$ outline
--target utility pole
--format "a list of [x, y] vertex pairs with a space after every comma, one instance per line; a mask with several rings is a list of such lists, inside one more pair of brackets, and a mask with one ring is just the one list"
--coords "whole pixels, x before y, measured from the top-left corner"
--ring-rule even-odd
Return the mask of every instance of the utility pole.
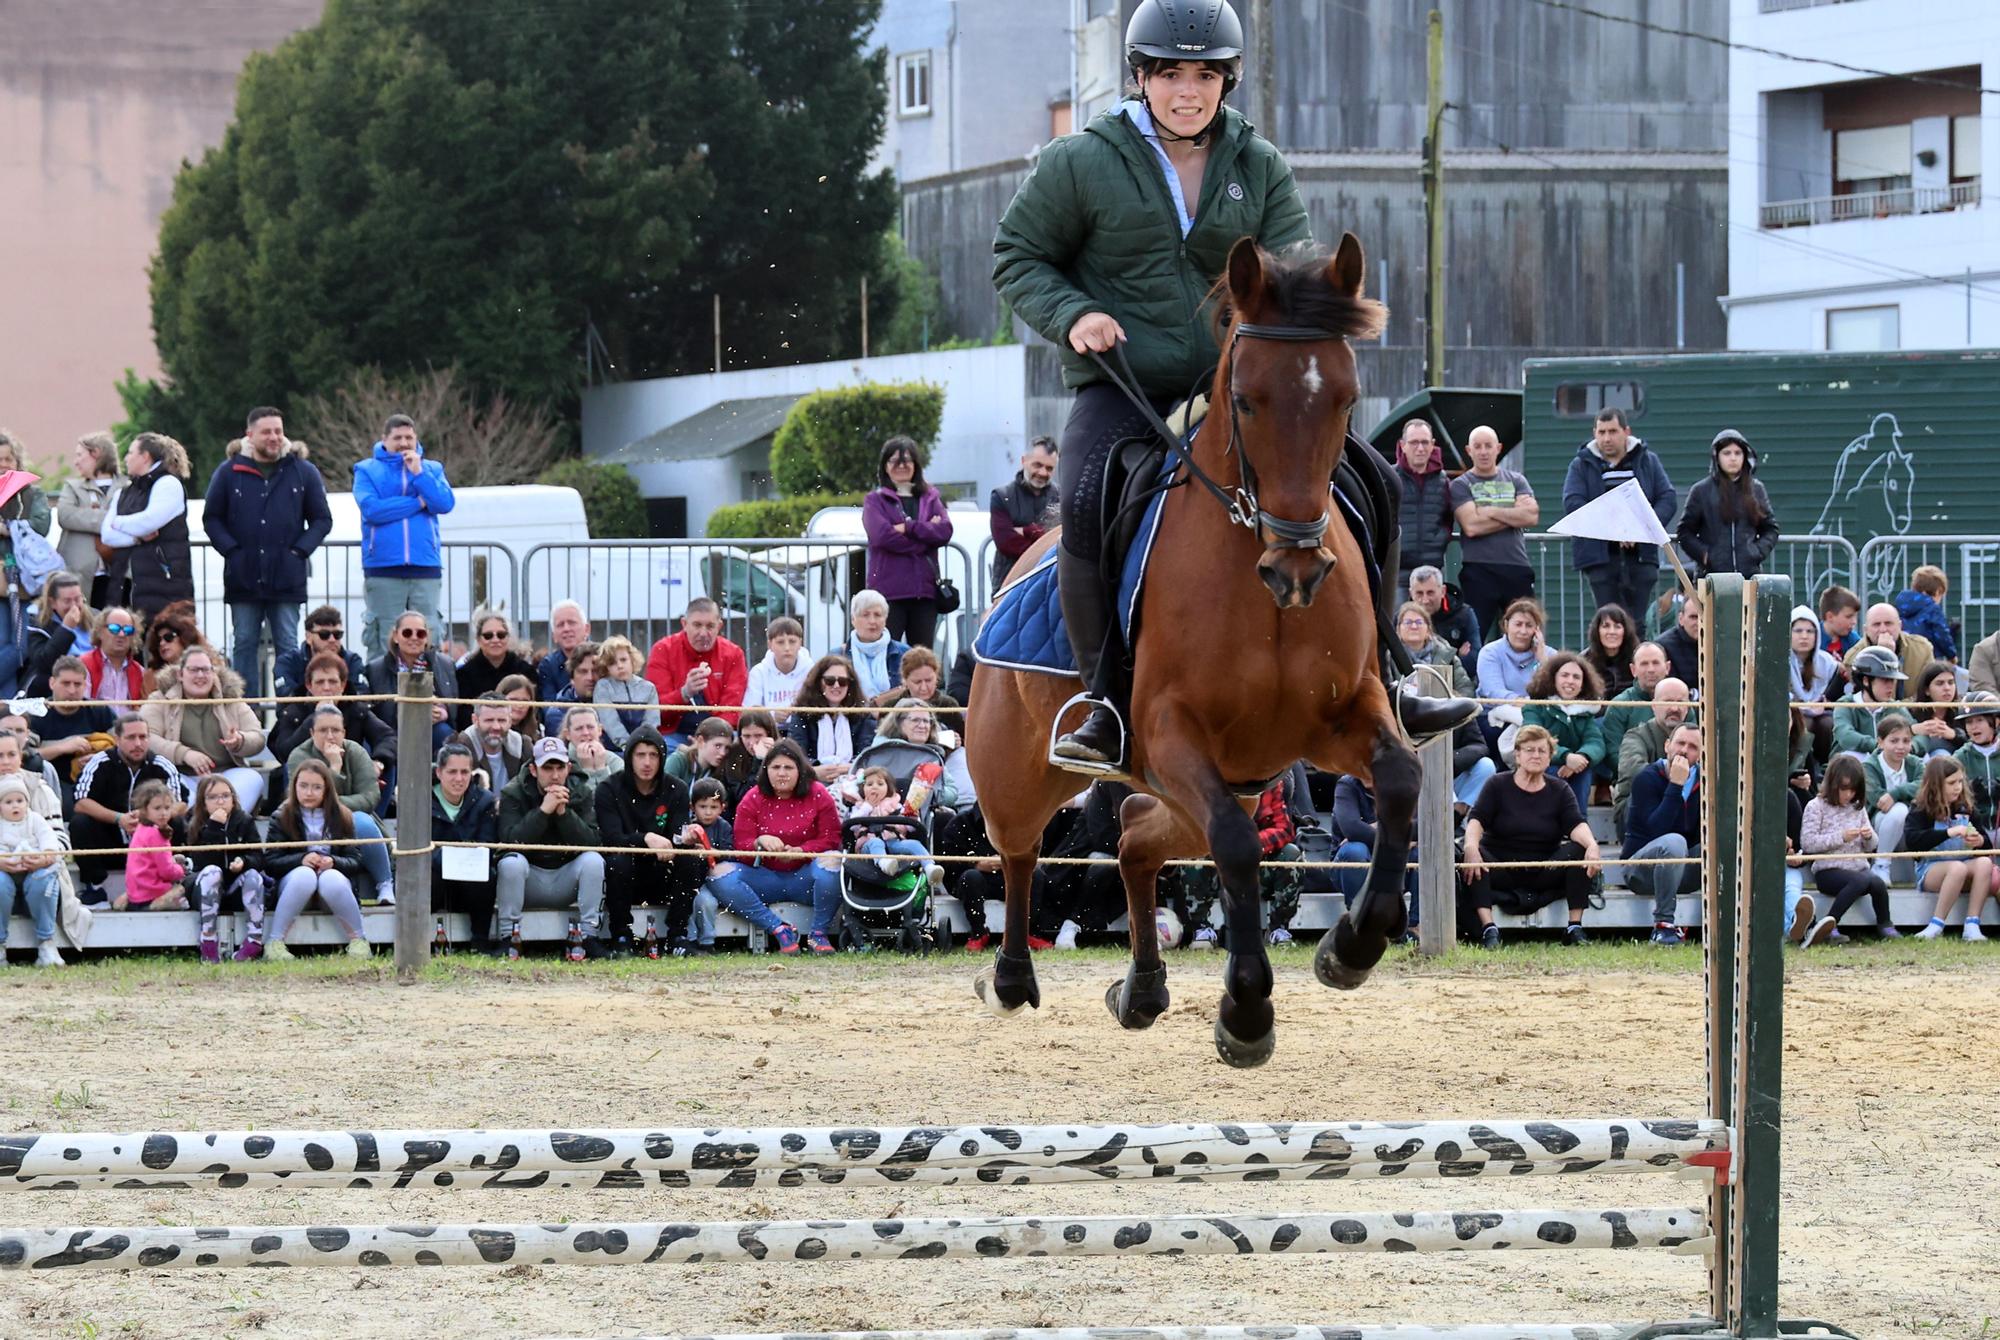
[[865, 273], [860, 276], [860, 318], [861, 358], [866, 359], [869, 355], [868, 277]]
[[1272, 0], [1251, 0], [1251, 40], [1254, 45], [1253, 75], [1255, 84], [1252, 118], [1265, 137], [1275, 144], [1277, 140], [1274, 55], [1273, 10]]
[[722, 369], [722, 300], [718, 291], [713, 297], [712, 320], [713, 354], [713, 370], [718, 374]]
[[1445, 221], [1442, 188], [1441, 120], [1444, 109], [1443, 24], [1441, 12], [1433, 8], [1429, 14], [1427, 40], [1428, 56], [1427, 131], [1423, 143], [1423, 178], [1426, 220], [1426, 322], [1425, 385], [1441, 386], [1445, 375], [1445, 282], [1444, 277]]

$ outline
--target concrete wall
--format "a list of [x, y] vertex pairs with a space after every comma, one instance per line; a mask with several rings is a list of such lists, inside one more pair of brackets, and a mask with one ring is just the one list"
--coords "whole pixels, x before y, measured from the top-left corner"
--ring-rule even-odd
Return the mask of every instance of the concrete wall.
[[219, 140], [233, 109], [236, 76], [246, 56], [317, 20], [324, 0], [0, 0], [0, 201], [6, 202], [5, 236], [0, 245], [0, 329], [7, 331], [7, 354], [0, 361], [0, 422], [18, 433], [37, 462], [52, 468], [65, 460], [74, 438], [123, 417], [113, 386], [127, 365], [144, 375], [156, 372], [146, 270], [177, 168]]
[[[1005, 346], [654, 379], [586, 390], [582, 407], [583, 450], [587, 457], [601, 456], [723, 400], [805, 392], [867, 382], [927, 381], [944, 387], [945, 398], [939, 438], [924, 472], [934, 484], [970, 484], [970, 495], [983, 503], [988, 491], [1013, 478], [1022, 450], [1032, 433], [1050, 431], [1044, 405], [1032, 427], [1026, 390], [1031, 381], [1024, 346]], [[713, 507], [740, 499], [740, 470], [754, 467], [733, 459], [726, 462], [692, 462], [633, 469], [645, 496], [688, 496], [690, 534], [702, 534]], [[1045, 370], [1032, 380], [1046, 381]]]
[[[1803, 89], [1835, 86], [1851, 78], [1834, 69], [1740, 51], [1731, 54], [1730, 115], [1734, 126], [1755, 128], [1759, 139], [1732, 154], [1729, 172], [1730, 257], [1727, 299], [1729, 348], [1748, 350], [1818, 350], [1826, 348], [1826, 313], [1833, 309], [1889, 305], [1900, 307], [1900, 345], [1907, 349], [1989, 347], [2000, 343], [2000, 215], [1992, 196], [2000, 181], [2000, 137], [1989, 130], [2000, 117], [2000, 95], [1982, 97], [1981, 205], [1951, 212], [1854, 220], [1782, 229], [1759, 228], [1759, 206], [1766, 201], [1827, 193], [1825, 171], [1774, 179], [1759, 160], [1807, 152], [1829, 161], [1823, 130], [1815, 142], [1797, 124]], [[1731, 35], [1746, 43], [1906, 74], [1977, 64], [1988, 87], [2000, 76], [2000, 7], [1947, 0], [1877, 0], [1761, 15], [1757, 0], [1732, 0]], [[1787, 179], [1821, 184], [1795, 195]]]

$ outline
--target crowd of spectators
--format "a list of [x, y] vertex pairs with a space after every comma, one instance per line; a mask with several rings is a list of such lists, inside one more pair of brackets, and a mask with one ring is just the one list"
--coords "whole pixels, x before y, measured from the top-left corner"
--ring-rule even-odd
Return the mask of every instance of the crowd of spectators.
[[[935, 559], [952, 522], [907, 438], [888, 441], [865, 509], [871, 586], [851, 598], [848, 628], [821, 650], [790, 617], [771, 620], [753, 665], [711, 600], [690, 601], [673, 631], [642, 647], [565, 599], [549, 610], [547, 646], [531, 646], [503, 610], [476, 611], [465, 649], [444, 645], [437, 519], [454, 505], [448, 479], [401, 415], [353, 472], [362, 515], [367, 624], [355, 649], [337, 607], [301, 611], [308, 561], [329, 530], [324, 482], [275, 409], [258, 407], [207, 488], [207, 533], [224, 560], [227, 660], [187, 601], [186, 452], [157, 434], [135, 438], [121, 482], [109, 439], [80, 440], [49, 559], [14, 531], [3, 560], [18, 613], [0, 660], [0, 685], [29, 711], [0, 720], [0, 915], [25, 907], [45, 965], [60, 964], [56, 934], [93, 910], [197, 909], [203, 958], [219, 959], [218, 917], [240, 910], [249, 936], [236, 957], [280, 956], [301, 912], [321, 906], [365, 956], [364, 909], [396, 901], [389, 852], [400, 726], [390, 694], [405, 670], [432, 676], [430, 728], [433, 906], [468, 917], [475, 949], [512, 955], [526, 910], [568, 911], [581, 957], [631, 955], [636, 907], [668, 953], [709, 953], [724, 908], [788, 953], [833, 953], [841, 915], [842, 822], [855, 815], [900, 820], [907, 783], [863, 766], [877, 740], [935, 749], [924, 824], [890, 823], [861, 853], [961, 897], [980, 948], [999, 879], [960, 742], [970, 652], [948, 668], [930, 647], [943, 598]], [[1601, 599], [1580, 648], [1552, 647], [1522, 538], [1543, 513], [1488, 428], [1468, 436], [1469, 469], [1448, 478], [1429, 423], [1411, 420], [1398, 442], [1406, 563], [1394, 631], [1433, 692], [1498, 700], [1451, 741], [1461, 927], [1485, 945], [1499, 942], [1495, 913], [1567, 906], [1566, 941], [1580, 942], [1608, 860], [1651, 907], [1654, 942], [1681, 942], [1680, 899], [1698, 886], [1701, 749], [1700, 608], [1661, 588], [1656, 547], [1578, 539], [1573, 559]], [[1793, 845], [1802, 863], [1788, 933], [1805, 945], [1839, 940], [1838, 917], [1865, 898], [1886, 936], [1892, 883], [1937, 894], [1932, 938], [1964, 898], [1968, 940], [2000, 882], [1982, 849], [1994, 845], [2000, 635], [1972, 646], [1961, 668], [1941, 570], [1926, 565], [1893, 600], [1870, 606], [1836, 585], [1791, 613]], [[1756, 572], [1779, 534], [1748, 441], [1725, 431], [1679, 516], [1675, 543], [1699, 571]], [[1255, 815], [1265, 858], [1286, 862], [1319, 845], [1345, 863], [1365, 859], [1375, 840], [1373, 796], [1363, 779], [1325, 777], [1301, 763], [1260, 796]], [[1661, 463], [1613, 410], [1569, 465], [1562, 506], [1573, 511], [1629, 479], [1669, 525], [1678, 497]], [[1066, 947], [1104, 931], [1123, 911], [1114, 869], [1058, 866], [1036, 873], [1033, 943]], [[1055, 502], [1053, 443], [1037, 442], [990, 506], [997, 582], [1039, 536]], [[1117, 847], [1118, 785], [1084, 784], [1045, 833], [1044, 853], [1109, 856]], [[1361, 872], [1267, 869], [1265, 935], [1282, 943], [1305, 890], [1355, 889]], [[1196, 872], [1168, 880], [1170, 937], [1216, 945], [1214, 881]], [[39, 536], [51, 529], [48, 500], [30, 485], [0, 502], [0, 512]], [[279, 703], [258, 702], [267, 652]], [[1451, 542], [1459, 544], [1458, 585], [1442, 569]], [[1608, 818], [1607, 857], [1591, 814]], [[19, 449], [0, 434], [0, 467]]]

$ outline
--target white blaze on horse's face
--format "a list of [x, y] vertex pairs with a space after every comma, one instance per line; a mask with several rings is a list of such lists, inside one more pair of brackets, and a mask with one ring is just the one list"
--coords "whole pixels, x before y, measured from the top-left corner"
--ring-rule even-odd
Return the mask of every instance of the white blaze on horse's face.
[[1319, 370], [1319, 362], [1316, 354], [1310, 357], [1302, 379], [1308, 398], [1315, 397], [1323, 387], [1324, 382]]

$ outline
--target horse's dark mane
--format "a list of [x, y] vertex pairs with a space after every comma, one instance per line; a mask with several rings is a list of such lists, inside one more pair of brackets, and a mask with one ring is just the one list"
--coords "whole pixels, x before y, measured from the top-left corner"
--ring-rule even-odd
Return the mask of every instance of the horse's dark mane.
[[[1346, 337], [1371, 337], [1381, 333], [1389, 312], [1384, 304], [1371, 298], [1351, 296], [1333, 286], [1326, 274], [1333, 253], [1302, 243], [1279, 253], [1263, 252], [1264, 271], [1270, 310], [1261, 314], [1266, 323], [1315, 327]], [[1210, 289], [1216, 312], [1216, 333], [1220, 344], [1234, 318], [1226, 273]]]

